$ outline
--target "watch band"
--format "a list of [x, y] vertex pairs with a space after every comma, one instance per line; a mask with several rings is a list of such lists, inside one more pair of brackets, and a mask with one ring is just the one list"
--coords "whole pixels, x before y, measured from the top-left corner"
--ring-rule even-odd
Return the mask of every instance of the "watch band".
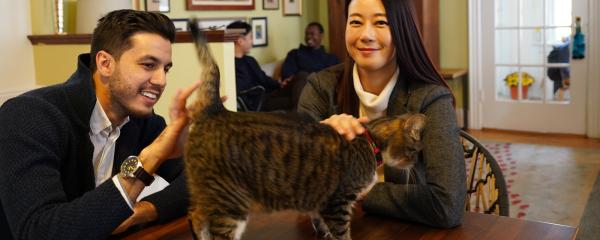
[[142, 166], [138, 166], [138, 167], [133, 174], [135, 178], [139, 179], [140, 180], [144, 183], [145, 186], [150, 186], [155, 179], [154, 176], [151, 175], [147, 172], [145, 170]]

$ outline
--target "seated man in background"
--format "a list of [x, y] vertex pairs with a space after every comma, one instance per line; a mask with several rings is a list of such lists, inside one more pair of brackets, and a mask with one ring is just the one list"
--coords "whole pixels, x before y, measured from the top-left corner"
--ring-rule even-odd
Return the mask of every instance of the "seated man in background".
[[[0, 109], [0, 213], [0, 239], [107, 239], [111, 233], [119, 233], [132, 226], [153, 221], [168, 221], [187, 214], [188, 198], [183, 171], [182, 153], [183, 131], [187, 124], [185, 101], [198, 84], [181, 91], [170, 107], [170, 124], [166, 126], [164, 118], [155, 114], [153, 109], [166, 86], [166, 75], [172, 65], [171, 46], [175, 38], [175, 29], [171, 20], [163, 14], [143, 11], [119, 10], [109, 13], [100, 19], [93, 33], [90, 53], [80, 55], [76, 72], [64, 83], [33, 90], [5, 102]], [[137, 201], [140, 192], [153, 181], [155, 173], [172, 183], [163, 190]]]
[[305, 29], [305, 41], [306, 45], [300, 44], [299, 48], [289, 51], [282, 66], [282, 78], [285, 79], [290, 77], [300, 72], [305, 72], [310, 73], [319, 71], [327, 67], [338, 64], [339, 62], [335, 55], [327, 53], [321, 44], [324, 31], [323, 26], [317, 22], [310, 22]]
[[339, 63], [339, 61], [335, 55], [327, 53], [321, 44], [324, 31], [323, 26], [317, 22], [310, 22], [305, 29], [305, 41], [306, 45], [300, 44], [300, 46], [296, 49], [289, 51], [282, 65], [282, 79], [288, 79], [290, 82], [290, 92], [292, 104], [296, 106], [301, 92], [305, 85], [308, 74], [319, 71], [328, 67]]
[[[253, 45], [253, 41], [251, 32], [252, 28], [248, 23], [240, 21], [235, 21], [227, 26], [227, 29], [239, 29], [244, 31], [242, 33], [234, 43], [236, 76], [236, 89], [237, 95], [241, 97], [246, 105], [249, 111], [268, 110], [266, 111], [289, 109], [288, 100], [281, 101], [275, 99], [275, 95], [285, 98], [284, 94], [276, 93], [287, 85], [287, 81], [275, 80], [265, 74], [259, 65], [255, 58], [247, 55], [250, 51]], [[266, 91], [264, 95], [265, 98], [264, 103], [265, 105], [263, 109], [258, 109], [263, 93], [260, 91], [252, 91], [242, 95], [241, 93], [256, 86], [262, 86]]]

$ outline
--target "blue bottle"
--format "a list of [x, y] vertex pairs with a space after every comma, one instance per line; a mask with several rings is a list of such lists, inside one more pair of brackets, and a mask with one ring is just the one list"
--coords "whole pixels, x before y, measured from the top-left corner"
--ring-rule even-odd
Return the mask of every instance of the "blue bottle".
[[583, 59], [585, 56], [585, 36], [581, 31], [581, 18], [577, 16], [576, 21], [576, 30], [573, 38], [573, 42], [572, 55], [573, 59]]

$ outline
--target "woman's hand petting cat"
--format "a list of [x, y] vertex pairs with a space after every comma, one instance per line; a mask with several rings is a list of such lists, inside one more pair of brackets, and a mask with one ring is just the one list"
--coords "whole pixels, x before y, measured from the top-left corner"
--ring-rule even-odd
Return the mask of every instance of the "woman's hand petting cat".
[[356, 118], [351, 115], [345, 114], [338, 115], [334, 115], [320, 122], [327, 125], [328, 125], [334, 128], [339, 134], [343, 136], [349, 141], [353, 139], [358, 135], [364, 134], [365, 129], [362, 124], [369, 121], [367, 117]]

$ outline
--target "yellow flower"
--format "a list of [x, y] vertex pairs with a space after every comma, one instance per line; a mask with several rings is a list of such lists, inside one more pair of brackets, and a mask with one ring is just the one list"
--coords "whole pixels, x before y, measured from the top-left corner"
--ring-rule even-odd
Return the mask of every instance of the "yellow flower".
[[522, 86], [528, 86], [532, 85], [535, 81], [535, 79], [529, 74], [525, 72], [523, 72], [522, 75]]
[[[518, 86], [519, 79], [519, 75], [517, 71], [507, 75], [504, 79], [506, 85], [510, 87], [514, 87]], [[521, 80], [522, 86], [528, 86], [532, 85], [535, 81], [535, 79], [529, 74], [525, 72], [521, 72]]]

